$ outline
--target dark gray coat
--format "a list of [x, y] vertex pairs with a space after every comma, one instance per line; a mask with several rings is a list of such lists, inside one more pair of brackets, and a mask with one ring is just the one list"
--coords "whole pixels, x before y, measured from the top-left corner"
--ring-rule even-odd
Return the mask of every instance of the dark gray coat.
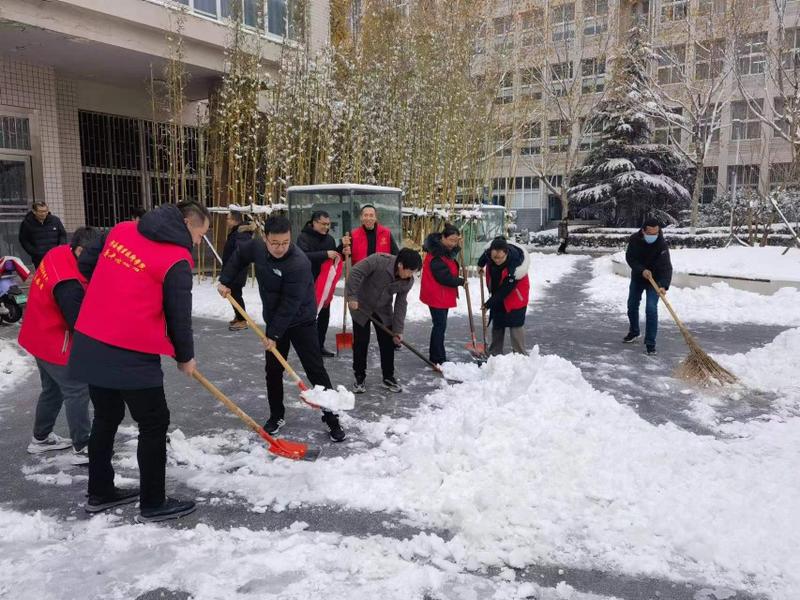
[[396, 334], [402, 334], [407, 310], [407, 295], [413, 285], [413, 278], [404, 280], [396, 277], [395, 270], [396, 256], [385, 253], [375, 253], [362, 260], [352, 268], [346, 287], [346, 299], [357, 300], [359, 304], [359, 310], [353, 312], [352, 316], [354, 321], [362, 326], [367, 324], [372, 313], [376, 313], [383, 324], [389, 327]]

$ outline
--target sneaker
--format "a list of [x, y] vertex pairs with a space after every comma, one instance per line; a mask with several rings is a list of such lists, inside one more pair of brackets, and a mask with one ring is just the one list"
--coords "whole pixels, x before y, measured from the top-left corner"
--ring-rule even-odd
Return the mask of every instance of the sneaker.
[[196, 511], [196, 506], [195, 502], [189, 500], [185, 501], [167, 497], [160, 506], [152, 508], [140, 508], [140, 514], [135, 517], [135, 520], [140, 523], [158, 522], [182, 517]]
[[640, 335], [641, 334], [637, 334], [629, 333], [623, 338], [622, 342], [625, 343], [632, 343], [639, 339]]
[[84, 446], [81, 450], [75, 450], [73, 447], [73, 454], [71, 458], [71, 464], [77, 466], [85, 466], [89, 464], [88, 446]]
[[248, 325], [247, 325], [246, 321], [235, 321], [235, 322], [229, 325], [228, 329], [231, 331], [240, 331], [246, 329], [247, 329]]
[[352, 390], [354, 394], [358, 394], [365, 393], [366, 391], [365, 379], [356, 379]]
[[646, 355], [650, 356], [654, 356], [657, 354], [656, 347], [653, 345], [647, 345], [646, 348]]
[[338, 416], [335, 413], [324, 411], [321, 420], [330, 428], [330, 437], [333, 442], [340, 442], [345, 439], [346, 435], [339, 422]]
[[403, 389], [394, 377], [383, 378], [383, 384], [386, 388], [392, 392], [398, 393], [403, 391]]
[[69, 439], [59, 436], [52, 432], [43, 440], [38, 440], [33, 436], [27, 448], [27, 452], [31, 454], [37, 454], [50, 451], [64, 450], [72, 447], [72, 443]]
[[234, 324], [240, 321], [238, 320], [240, 319], [235, 318], [231, 320], [228, 323], [229, 326]]
[[271, 416], [264, 425], [264, 429], [268, 434], [273, 435], [277, 433], [285, 424], [285, 420], [282, 418], [276, 418]]
[[107, 496], [89, 495], [88, 499], [85, 506], [85, 511], [89, 513], [94, 513], [118, 506], [135, 502], [139, 496], [139, 488], [127, 489], [117, 488], [115, 487], [113, 493]]
[[321, 351], [322, 356], [327, 358], [336, 356], [334, 355], [336, 354], [327, 349], [323, 347], [322, 346]]

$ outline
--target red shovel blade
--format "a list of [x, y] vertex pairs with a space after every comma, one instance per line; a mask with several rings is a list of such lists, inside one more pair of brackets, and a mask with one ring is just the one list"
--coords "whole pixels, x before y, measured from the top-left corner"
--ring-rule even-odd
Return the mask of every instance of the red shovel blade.
[[335, 337], [336, 339], [336, 344], [337, 352], [341, 350], [348, 350], [352, 349], [353, 345], [353, 337], [352, 333], [343, 332], [341, 333], [337, 333]]
[[485, 345], [481, 343], [477, 342], [471, 342], [466, 344], [466, 348], [472, 353], [479, 356], [483, 356], [486, 352]]
[[303, 443], [282, 439], [275, 438], [269, 434], [262, 428], [259, 434], [269, 444], [268, 451], [282, 457], [294, 460], [298, 460], [315, 461], [319, 456], [321, 452], [319, 448], [312, 448]]

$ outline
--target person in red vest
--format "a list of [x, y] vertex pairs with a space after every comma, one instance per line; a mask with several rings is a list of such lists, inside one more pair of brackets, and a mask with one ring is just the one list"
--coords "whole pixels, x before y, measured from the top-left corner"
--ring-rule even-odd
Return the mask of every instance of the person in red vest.
[[173, 356], [181, 372], [191, 377], [195, 369], [194, 347], [191, 317], [192, 287], [192, 247], [198, 245], [208, 229], [210, 217], [206, 208], [194, 202], [183, 202], [177, 205], [165, 204], [147, 212], [138, 223], [128, 221], [120, 223], [109, 232], [100, 253], [86, 252], [87, 259], [97, 257], [94, 267], [81, 257], [81, 270], [92, 275], [75, 328], [76, 332], [69, 364], [71, 377], [88, 383], [94, 418], [89, 444], [89, 495], [85, 508], [92, 513], [135, 501], [137, 493], [116, 488], [111, 460], [116, 432], [127, 407], [139, 428], [137, 456], [140, 474], [140, 512], [135, 519], [141, 523], [181, 517], [194, 511], [196, 503], [167, 497], [165, 491], [166, 437], [170, 416], [165, 397], [160, 355]]
[[351, 256], [352, 264], [354, 266], [363, 259], [376, 253], [386, 253], [394, 255], [398, 255], [399, 249], [389, 229], [378, 223], [376, 209], [372, 204], [364, 204], [360, 210], [361, 227], [352, 230], [349, 235], [343, 236], [339, 249], [340, 253]]
[[459, 252], [460, 231], [455, 227], [447, 223], [441, 233], [430, 233], [422, 247], [427, 253], [423, 263], [420, 293], [420, 300], [430, 308], [432, 327], [430, 335], [429, 358], [435, 364], [440, 365], [446, 361], [446, 353], [444, 343], [449, 308], [457, 306], [458, 288], [464, 285], [464, 279], [459, 276], [459, 266], [457, 259]]
[[513, 352], [525, 354], [524, 328], [530, 288], [528, 269], [530, 262], [529, 255], [525, 249], [500, 236], [494, 239], [478, 260], [481, 275], [485, 272], [488, 291], [491, 295], [484, 305], [490, 312], [490, 321], [492, 325], [492, 337], [489, 350], [490, 355], [503, 354], [504, 335], [507, 327], [510, 331]]
[[[76, 230], [69, 244], [57, 246], [45, 254], [34, 275], [30, 290], [26, 313], [18, 338], [19, 344], [35, 357], [42, 385], [42, 389], [36, 406], [32, 439], [26, 450], [32, 454], [73, 448], [72, 463], [78, 465], [89, 464], [87, 448], [90, 434], [89, 392], [86, 384], [70, 377], [66, 369], [72, 343], [72, 335], [84, 296], [87, 282], [78, 269], [77, 259], [86, 247], [99, 237], [95, 229], [84, 227]], [[71, 439], [63, 438], [52, 432], [63, 404]]]

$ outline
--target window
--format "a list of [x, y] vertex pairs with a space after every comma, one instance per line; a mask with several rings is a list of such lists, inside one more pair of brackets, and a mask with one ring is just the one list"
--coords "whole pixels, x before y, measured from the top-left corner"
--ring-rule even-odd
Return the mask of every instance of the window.
[[511, 208], [536, 208], [538, 204], [539, 179], [534, 176], [525, 176], [521, 177], [515, 177], [513, 181], [513, 191], [510, 195], [511, 199], [507, 205]]
[[601, 34], [606, 32], [608, 28], [608, 0], [583, 0], [584, 34], [589, 36]]
[[[731, 140], [741, 140], [760, 139], [761, 125], [758, 115], [747, 101], [735, 101], [730, 103], [731, 109], [732, 132], [731, 135]], [[759, 113], [763, 110], [763, 100], [759, 99], [754, 101]]]
[[556, 63], [550, 66], [551, 86], [552, 91], [555, 96], [566, 96], [569, 92], [569, 88], [574, 75], [572, 62]]
[[520, 96], [536, 100], [542, 100], [542, 75], [541, 70], [537, 67], [528, 67], [520, 70], [519, 74], [520, 78]]
[[662, 0], [661, 7], [661, 22], [668, 22], [681, 20], [686, 18], [688, 14], [689, 0]]
[[492, 204], [505, 206], [506, 200], [506, 189], [512, 187], [508, 184], [511, 182], [504, 178], [494, 178], [492, 182], [491, 196]]
[[193, 6], [195, 11], [213, 17], [217, 17], [217, 4], [216, 0], [193, 0]]
[[597, 119], [592, 119], [587, 124], [586, 119], [581, 119], [581, 128], [582, 132], [581, 141], [579, 146], [579, 150], [584, 151], [590, 150], [598, 146], [601, 140], [604, 127], [603, 126], [603, 122]]
[[501, 157], [510, 157], [513, 152], [513, 129], [510, 125], [502, 128], [497, 132], [494, 143], [495, 151], [495, 155]]
[[789, 71], [794, 71], [800, 69], [800, 28], [790, 28], [785, 30], [783, 48], [781, 49], [783, 57], [783, 68]]
[[728, 191], [731, 192], [745, 190], [756, 191], [759, 183], [759, 165], [737, 165], [728, 167]]
[[718, 143], [720, 138], [721, 117], [719, 105], [714, 112], [716, 107], [709, 107], [703, 115], [701, 115], [698, 123], [699, 127], [698, 135], [700, 140], [704, 141], [710, 138], [712, 143]]
[[676, 45], [674, 46], [664, 47], [657, 49], [658, 59], [657, 76], [659, 84], [669, 84], [678, 83], [683, 80], [685, 65], [686, 49], [686, 45]]
[[542, 33], [543, 29], [542, 24], [544, 21], [544, 11], [541, 9], [531, 9], [520, 14], [520, 26], [521, 30], [520, 45], [524, 48], [541, 45], [544, 41]]
[[222, 18], [241, 18], [244, 24], [251, 27], [258, 27], [259, 16], [264, 17], [260, 15], [258, 5], [260, 0], [221, 0], [220, 5]]
[[789, 183], [797, 184], [797, 178], [793, 172], [792, 163], [775, 163], [770, 165], [770, 190], [773, 191], [777, 188]]
[[747, 14], [748, 11], [757, 11], [766, 7], [770, 4], [769, 0], [733, 0], [733, 11], [742, 14]]
[[[679, 145], [681, 138], [681, 128], [676, 124], [675, 119], [668, 120], [661, 118], [654, 118], [653, 143], [660, 144], [668, 144]], [[682, 108], [673, 108], [672, 112], [678, 119], [682, 114]]]
[[555, 42], [560, 41], [567, 41], [574, 38], [575, 14], [575, 3], [569, 3], [553, 7], [551, 9], [552, 40]]
[[695, 43], [695, 79], [700, 80], [711, 79], [715, 79], [721, 76], [723, 70], [725, 55], [725, 39], [717, 39], [715, 40], [707, 40]]
[[548, 123], [548, 147], [549, 151], [554, 153], [565, 152], [569, 149], [570, 141], [570, 123], [566, 120], [550, 120]]
[[[773, 104], [773, 121], [775, 124], [784, 134], [789, 135], [789, 117], [794, 116], [791, 114], [787, 115], [786, 98], [782, 97], [775, 97]], [[789, 109], [789, 113], [797, 112], [791, 110], [792, 103], [790, 101]]]
[[767, 31], [744, 36], [737, 44], [736, 54], [737, 60], [737, 69], [740, 74], [745, 75], [759, 74], [764, 72], [766, 65], [766, 55]]
[[[548, 195], [548, 220], [554, 221], [562, 219], [562, 213], [563, 207], [560, 196], [550, 193]], [[548, 179], [552, 186], [560, 192], [563, 184], [563, 175], [552, 175]]]
[[520, 155], [537, 155], [541, 153], [541, 131], [542, 133], [541, 122], [532, 122], [523, 126], [521, 132], [521, 142]]
[[[304, 36], [305, 4], [306, 0], [171, 0], [174, 2], [188, 7], [193, 12], [200, 15], [218, 20], [240, 17], [246, 26], [255, 28], [259, 27], [259, 22], [263, 20], [263, 31], [283, 37], [300, 40]], [[353, 2], [353, 11], [359, 12], [358, 3]]]
[[498, 94], [495, 99], [495, 104], [506, 104], [513, 101], [513, 72], [505, 72], [500, 80]]
[[704, 204], [712, 202], [715, 199], [716, 195], [718, 180], [718, 167], [703, 167], [703, 186], [702, 188], [700, 202]]
[[31, 151], [31, 146], [29, 119], [9, 116], [0, 116], [0, 148], [16, 150], [20, 150]]
[[495, 18], [493, 22], [494, 26], [494, 33], [495, 37], [494, 42], [494, 49], [501, 52], [511, 50], [513, 47], [513, 18], [510, 14], [506, 16]]
[[726, 10], [726, 0], [699, 0], [698, 5], [698, 12], [703, 15], [718, 14], [724, 14]]
[[606, 62], [605, 57], [597, 57], [595, 58], [585, 59], [581, 61], [581, 65], [582, 85], [581, 90], [583, 94], [588, 94], [604, 91], [604, 86], [606, 71]]

